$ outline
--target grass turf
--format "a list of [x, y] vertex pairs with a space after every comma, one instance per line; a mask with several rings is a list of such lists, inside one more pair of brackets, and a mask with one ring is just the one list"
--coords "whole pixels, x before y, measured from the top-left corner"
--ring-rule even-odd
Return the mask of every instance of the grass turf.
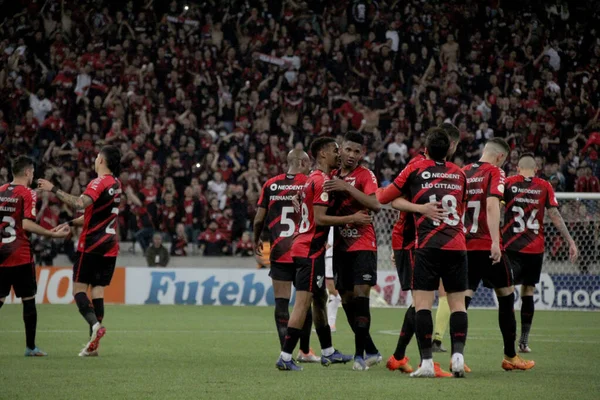
[[[531, 371], [505, 372], [501, 370], [502, 344], [495, 311], [469, 311], [470, 326], [465, 359], [474, 372], [465, 379], [413, 379], [385, 368], [385, 361], [394, 350], [404, 309], [373, 309], [373, 339], [385, 358], [382, 364], [362, 373], [351, 371], [351, 363], [324, 368], [319, 365], [305, 365], [305, 371], [298, 373], [276, 371], [274, 364], [279, 352], [271, 308], [261, 307], [127, 306], [106, 306], [107, 336], [102, 340], [101, 357], [84, 359], [76, 356], [87, 339], [87, 329], [75, 306], [38, 305], [38, 345], [50, 354], [48, 358], [23, 358], [24, 337], [20, 305], [6, 305], [0, 311], [0, 399], [260, 399], [353, 398], [382, 399], [396, 397], [441, 400], [445, 398], [466, 399], [556, 398], [569, 399], [597, 399], [600, 392], [600, 377], [597, 362], [600, 357], [600, 312], [537, 312], [530, 340], [537, 366]], [[333, 334], [334, 347], [351, 354], [353, 348], [353, 339], [341, 308], [338, 317], [338, 332]], [[412, 340], [408, 353], [414, 368], [418, 363], [416, 341]], [[449, 353], [433, 355], [445, 369], [448, 365]], [[318, 340], [313, 332], [312, 348], [319, 349]]]

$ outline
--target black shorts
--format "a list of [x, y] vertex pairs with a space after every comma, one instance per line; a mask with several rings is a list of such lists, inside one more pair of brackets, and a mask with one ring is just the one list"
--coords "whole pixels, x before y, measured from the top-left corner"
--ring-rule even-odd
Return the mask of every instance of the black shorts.
[[377, 283], [377, 251], [368, 251], [336, 252], [334, 249], [333, 262], [333, 269], [336, 288], [341, 294], [348, 292], [354, 292], [354, 285], [364, 285], [375, 286]]
[[116, 257], [108, 257], [101, 255], [90, 253], [86, 253], [76, 252], [76, 260], [73, 267], [73, 282], [83, 283], [94, 286], [109, 286], [115, 269], [116, 261]]
[[513, 251], [506, 251], [506, 255], [510, 263], [513, 272], [514, 280], [514, 284], [521, 284], [529, 286], [534, 286], [539, 283], [542, 269], [544, 256], [543, 253], [524, 253]]
[[514, 285], [513, 274], [510, 262], [504, 253], [499, 263], [493, 264], [490, 255], [490, 251], [483, 250], [467, 251], [468, 265], [469, 289], [476, 291], [481, 280], [486, 288], [499, 289], [509, 287]]
[[24, 298], [36, 296], [37, 291], [37, 286], [35, 268], [35, 263], [29, 263], [24, 265], [9, 267], [0, 267], [0, 298], [6, 298], [10, 293], [11, 287], [14, 288], [15, 296], [19, 298]]
[[271, 261], [270, 264], [270, 268], [269, 275], [273, 280], [289, 282], [294, 282], [296, 275], [296, 268], [294, 263], [282, 263]]
[[447, 293], [461, 292], [467, 290], [468, 284], [467, 256], [466, 251], [460, 251], [444, 250], [429, 248], [415, 250], [415, 259], [413, 285], [413, 290], [434, 291], [439, 289], [440, 278]]
[[295, 257], [293, 258], [296, 271], [296, 276], [295, 285], [297, 291], [305, 291], [315, 293], [325, 290], [325, 266], [324, 257], [320, 255], [320, 257], [312, 259], [313, 258]]
[[408, 291], [412, 290], [413, 284], [414, 262], [414, 252], [411, 248], [410, 250], [394, 250], [394, 255], [395, 263], [402, 290], [404, 291]]

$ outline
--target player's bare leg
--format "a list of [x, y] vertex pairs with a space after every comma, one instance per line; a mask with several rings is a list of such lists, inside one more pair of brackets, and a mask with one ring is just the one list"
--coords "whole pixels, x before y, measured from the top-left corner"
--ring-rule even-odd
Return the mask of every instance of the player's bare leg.
[[533, 297], [535, 290], [535, 286], [523, 285], [521, 287], [521, 299], [522, 303], [521, 308], [521, 334], [519, 342], [519, 352], [524, 353], [530, 353], [531, 350], [528, 344], [528, 339], [532, 324], [535, 309], [534, 304]]
[[[89, 341], [79, 354], [81, 357], [97, 355], [99, 340], [103, 337], [106, 332], [106, 330], [99, 321], [92, 302], [88, 297], [87, 292], [89, 285], [84, 283], [74, 282], [73, 293], [79, 311], [87, 322], [91, 329], [90, 337]], [[92, 290], [92, 298], [104, 298], [104, 287], [94, 287]], [[102, 315], [103, 313], [103, 306], [102, 308]]]
[[535, 362], [530, 360], [525, 360], [516, 354], [515, 346], [516, 334], [516, 319], [514, 313], [514, 286], [503, 288], [495, 289], [496, 295], [498, 299], [499, 309], [499, 323], [504, 343], [504, 358], [502, 364], [502, 368], [506, 370], [526, 370], [534, 367]]
[[433, 352], [446, 352], [447, 350], [443, 347], [442, 342], [444, 335], [449, 323], [450, 311], [446, 294], [443, 284], [440, 281], [440, 285], [438, 291], [438, 306], [436, 311], [435, 322], [435, 327], [433, 341], [433, 346], [432, 348]]
[[434, 300], [434, 291], [413, 290], [413, 302], [416, 312], [415, 322], [416, 326], [415, 332], [417, 339], [421, 356], [421, 363], [418, 369], [409, 376], [413, 377], [435, 377], [435, 373], [433, 360], [432, 349], [433, 321], [431, 311]]
[[[46, 356], [48, 354], [38, 348], [35, 343], [37, 320], [37, 311], [35, 301], [35, 297], [31, 297], [26, 297], [22, 298], [23, 310], [23, 317], [26, 335], [26, 345], [25, 356], [33, 356], [35, 357]], [[4, 304], [6, 298], [0, 298], [0, 309]]]
[[457, 292], [447, 293], [448, 304], [451, 312], [450, 319], [451, 353], [452, 353], [451, 366], [451, 370], [455, 377], [464, 377], [465, 372], [464, 353], [464, 348], [466, 341], [468, 326], [468, 318], [465, 303], [465, 291]]
[[342, 301], [338, 291], [336, 290], [334, 280], [327, 278], [326, 281], [326, 286], [329, 296], [329, 300], [327, 304], [327, 308], [328, 322], [330, 326], [332, 332], [335, 332], [336, 330], [337, 313]]

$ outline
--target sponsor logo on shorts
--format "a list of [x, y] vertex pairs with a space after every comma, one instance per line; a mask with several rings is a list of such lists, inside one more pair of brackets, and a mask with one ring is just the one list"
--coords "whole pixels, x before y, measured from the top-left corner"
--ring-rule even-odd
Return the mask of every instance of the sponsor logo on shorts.
[[363, 280], [368, 281], [370, 281], [372, 279], [372, 275], [368, 274], [365, 274], [362, 276]]

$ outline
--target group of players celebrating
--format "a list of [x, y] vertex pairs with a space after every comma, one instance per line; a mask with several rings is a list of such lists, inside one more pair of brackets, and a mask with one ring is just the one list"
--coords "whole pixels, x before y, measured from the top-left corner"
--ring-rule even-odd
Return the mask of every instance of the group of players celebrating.
[[[425, 152], [415, 157], [389, 186], [379, 189], [374, 174], [360, 164], [364, 155], [362, 134], [352, 132], [346, 134], [341, 146], [331, 137], [316, 138], [309, 148], [315, 164], [309, 176], [310, 157], [299, 149], [288, 153], [288, 172], [270, 179], [263, 187], [254, 224], [254, 242], [257, 255], [262, 255], [261, 233], [269, 229], [271, 246], [271, 275], [275, 296], [275, 319], [282, 349], [275, 366], [281, 370], [302, 371], [297, 362], [319, 362], [325, 366], [353, 361], [353, 369], [363, 371], [383, 360], [370, 334], [370, 289], [377, 283], [377, 242], [371, 216], [388, 203], [401, 212], [392, 234], [392, 249], [402, 289], [412, 291], [413, 303], [406, 312], [395, 352], [387, 361], [387, 369], [409, 373], [413, 377], [463, 377], [470, 370], [463, 359], [468, 329], [468, 307], [480, 283], [494, 290], [498, 300], [500, 329], [504, 344], [504, 355], [501, 366], [505, 370], [529, 370], [536, 364], [519, 356], [515, 346], [517, 326], [514, 311], [514, 285], [522, 283], [521, 332], [518, 351], [529, 354], [528, 338], [534, 312], [533, 293], [541, 275], [544, 249], [543, 221], [546, 209], [553, 223], [568, 243], [571, 261], [575, 261], [579, 252], [557, 208], [558, 204], [551, 185], [536, 176], [536, 161], [530, 153], [520, 156], [517, 175], [506, 178], [502, 167], [510, 151], [507, 142], [497, 137], [486, 142], [480, 161], [461, 168], [446, 160], [452, 157], [460, 140], [457, 128], [450, 123], [427, 131]], [[334, 348], [327, 316], [326, 278], [333, 278], [355, 340], [355, 356], [343, 354]], [[436, 289], [440, 297], [439, 308], [448, 308], [451, 342], [450, 373], [432, 360], [434, 349], [439, 351], [442, 332], [434, 337], [432, 313]], [[421, 359], [419, 367], [414, 371], [404, 353], [413, 335], [417, 338]], [[333, 254], [333, 277], [326, 273], [326, 246], [330, 227], [334, 227]], [[309, 339], [313, 321], [321, 347], [320, 359], [310, 350]], [[289, 304], [292, 283], [296, 289], [296, 300], [290, 315]], [[296, 361], [291, 354], [300, 340], [300, 351]], [[505, 208], [502, 228], [500, 223], [502, 204]]]
[[82, 357], [97, 356], [100, 340], [107, 331], [102, 325], [104, 314], [104, 289], [111, 282], [119, 249], [119, 244], [116, 226], [122, 189], [117, 177], [120, 170], [121, 155], [119, 149], [113, 146], [105, 146], [96, 157], [95, 164], [96, 179], [91, 181], [82, 195], [77, 197], [64, 192], [43, 178], [37, 181], [37, 190], [52, 192], [60, 200], [76, 210], [83, 211], [83, 215], [50, 231], [36, 224], [36, 192], [30, 188], [34, 178], [34, 160], [24, 156], [17, 157], [12, 164], [13, 182], [0, 186], [0, 309], [13, 287], [15, 296], [22, 299], [26, 338], [25, 356], [46, 356], [47, 353], [38, 348], [35, 342], [37, 321], [35, 298], [37, 288], [35, 268], [30, 242], [29, 233], [55, 238], [64, 238], [71, 234], [71, 226], [82, 226], [77, 248], [77, 260], [73, 268], [73, 295], [79, 311], [89, 325], [90, 331], [89, 341], [79, 353]]
[[[361, 164], [364, 153], [362, 134], [349, 131], [340, 146], [331, 136], [313, 140], [310, 149], [315, 164], [303, 150], [292, 150], [288, 155], [288, 172], [270, 179], [263, 186], [254, 223], [255, 253], [262, 255], [262, 231], [269, 229], [271, 271], [275, 297], [275, 318], [281, 351], [276, 367], [281, 370], [302, 371], [291, 355], [300, 341], [299, 362], [319, 362], [325, 366], [353, 361], [353, 369], [363, 371], [381, 362], [383, 357], [371, 337], [370, 290], [377, 282], [377, 243], [372, 216], [388, 203], [401, 212], [391, 235], [394, 258], [403, 291], [412, 291], [413, 304], [406, 311], [396, 348], [386, 367], [419, 377], [462, 377], [469, 371], [463, 356], [467, 337], [469, 304], [480, 283], [495, 290], [499, 308], [499, 324], [504, 343], [504, 370], [529, 370], [536, 364], [517, 355], [515, 346], [517, 325], [514, 313], [514, 284], [522, 284], [521, 331], [519, 351], [529, 353], [528, 337], [534, 313], [533, 293], [541, 275], [544, 249], [543, 222], [545, 211], [569, 245], [571, 261], [577, 258], [578, 250], [563, 221], [551, 184], [536, 177], [536, 162], [530, 154], [520, 156], [517, 175], [506, 178], [502, 168], [510, 149], [503, 139], [488, 140], [480, 160], [461, 169], [449, 161], [459, 142], [459, 131], [450, 123], [427, 131], [425, 152], [415, 157], [389, 186], [379, 189], [375, 175]], [[73, 273], [73, 297], [90, 330], [89, 340], [79, 356], [97, 356], [101, 338], [107, 333], [102, 324], [104, 316], [104, 289], [111, 282], [119, 249], [117, 220], [122, 189], [118, 178], [121, 155], [116, 146], [104, 146], [95, 160], [96, 177], [79, 197], [71, 196], [44, 179], [37, 180], [37, 190], [50, 192], [74, 209], [83, 211], [83, 215], [50, 231], [36, 224], [36, 192], [30, 188], [34, 175], [34, 161], [27, 157], [17, 157], [12, 163], [13, 182], [0, 186], [0, 309], [12, 287], [22, 302], [26, 336], [26, 356], [46, 356], [35, 344], [37, 317], [35, 298], [37, 287], [29, 233], [62, 239], [70, 234], [70, 226], [82, 226]], [[355, 356], [344, 354], [334, 348], [328, 319], [326, 286], [337, 291], [355, 339]], [[441, 349], [441, 331], [434, 338], [432, 312], [436, 289], [439, 295], [438, 326], [449, 320], [451, 343], [450, 373], [433, 362], [433, 351]], [[421, 358], [420, 366], [414, 371], [404, 351], [414, 335], [417, 339]], [[326, 246], [331, 226], [335, 228], [332, 249], [333, 271], [326, 271]], [[310, 335], [313, 322], [321, 347], [321, 358], [310, 350]], [[297, 291], [291, 315], [289, 309], [292, 283]], [[505, 204], [504, 225], [500, 227], [501, 205]]]

